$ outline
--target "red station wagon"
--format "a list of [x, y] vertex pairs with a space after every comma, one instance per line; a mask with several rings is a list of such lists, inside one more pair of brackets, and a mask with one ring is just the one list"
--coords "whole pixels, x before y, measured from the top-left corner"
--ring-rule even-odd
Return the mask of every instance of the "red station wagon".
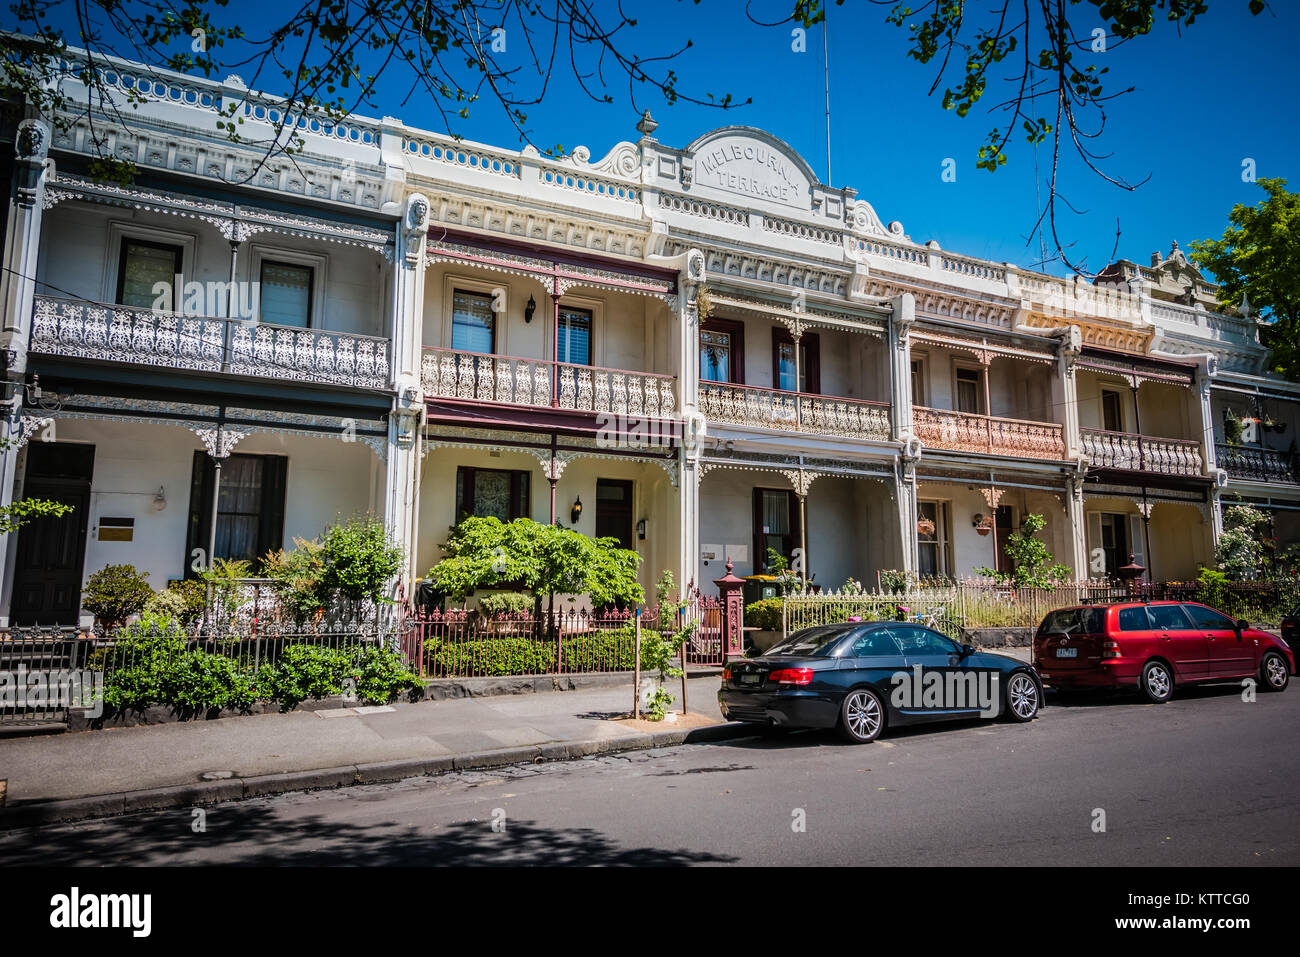
[[1033, 664], [1045, 684], [1060, 690], [1128, 686], [1137, 686], [1151, 702], [1160, 703], [1170, 700], [1175, 686], [1256, 677], [1262, 691], [1283, 691], [1296, 667], [1295, 655], [1286, 642], [1199, 603], [1163, 601], [1122, 603], [1061, 608], [1048, 614], [1039, 626], [1033, 644]]

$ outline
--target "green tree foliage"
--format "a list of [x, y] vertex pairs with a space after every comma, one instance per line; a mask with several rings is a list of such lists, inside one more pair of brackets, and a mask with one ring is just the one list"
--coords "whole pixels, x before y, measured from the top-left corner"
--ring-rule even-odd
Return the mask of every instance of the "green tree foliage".
[[460, 601], [476, 589], [517, 585], [537, 596], [587, 595], [593, 608], [643, 602], [644, 591], [635, 579], [640, 558], [634, 551], [622, 549], [615, 538], [592, 539], [573, 530], [520, 518], [506, 524], [493, 517], [470, 517], [454, 527], [443, 549], [447, 555], [431, 569], [428, 576], [434, 587]]
[[297, 625], [302, 626], [323, 612], [329, 600], [329, 593], [324, 583], [326, 568], [323, 545], [317, 541], [294, 538], [295, 549], [268, 552], [262, 562], [263, 575], [277, 582], [280, 587], [280, 601]]
[[1235, 505], [1223, 510], [1224, 530], [1216, 547], [1216, 560], [1219, 570], [1234, 582], [1258, 579], [1263, 568], [1265, 553], [1263, 541], [1263, 530], [1267, 523], [1267, 516], [1261, 511], [1248, 505]]
[[[0, 93], [25, 99], [61, 126], [68, 126], [86, 111], [53, 81], [68, 75], [89, 86], [92, 99], [117, 120], [130, 126], [130, 112], [145, 99], [139, 92], [125, 93], [105, 78], [113, 55], [142, 62], [145, 78], [159, 68], [215, 79], [237, 71], [249, 88], [283, 96], [283, 105], [251, 134], [244, 130], [245, 101], [236, 95], [214, 109], [214, 134], [266, 152], [241, 181], [254, 181], [267, 159], [299, 153], [305, 146], [297, 124], [303, 115], [338, 123], [354, 112], [391, 113], [393, 104], [377, 97], [379, 89], [406, 88], [447, 131], [466, 120], [481, 97], [498, 106], [523, 140], [531, 141], [527, 110], [545, 95], [557, 63], [593, 102], [612, 103], [608, 90], [626, 83], [632, 107], [639, 114], [638, 94], [648, 90], [670, 103], [681, 101], [723, 109], [739, 106], [728, 93], [694, 95], [682, 89], [670, 62], [687, 47], [648, 56], [631, 50], [629, 31], [637, 24], [618, 7], [565, 0], [549, 5], [481, 0], [336, 0], [265, 8], [267, 27], [247, 32], [226, 0], [26, 0], [6, 5], [0, 28], [15, 31], [0, 50]], [[135, 164], [114, 154], [98, 131], [87, 143], [95, 152], [90, 171], [96, 178], [127, 182], [139, 172]], [[88, 52], [89, 69], [68, 58], [67, 46], [77, 46]], [[564, 155], [564, 147], [534, 145], [548, 155]], [[76, 23], [78, 32], [66, 37], [62, 23]]]
[[994, 577], [998, 581], [1016, 588], [1036, 588], [1049, 589], [1059, 582], [1067, 579], [1073, 574], [1069, 566], [1057, 563], [1046, 544], [1036, 536], [1046, 525], [1046, 519], [1041, 514], [1027, 514], [1020, 529], [1010, 534], [1002, 545], [1003, 552], [1012, 560], [1012, 571], [1003, 572], [987, 567], [976, 569], [978, 574]]
[[[43, 499], [25, 498], [0, 507], [0, 537], [17, 530], [34, 520], [45, 517], [58, 517], [74, 511], [74, 506]], [[13, 447], [13, 441], [6, 439], [0, 439], [0, 452]]]
[[1279, 178], [1261, 178], [1256, 183], [1268, 196], [1253, 207], [1238, 203], [1229, 214], [1229, 225], [1221, 239], [1196, 241], [1191, 244], [1193, 260], [1214, 274], [1220, 285], [1219, 299], [1222, 305], [1237, 306], [1245, 295], [1252, 309], [1268, 323], [1261, 328], [1261, 337], [1270, 350], [1270, 369], [1293, 380], [1300, 381], [1300, 195], [1286, 190], [1287, 180]]
[[129, 564], [107, 565], [90, 576], [83, 592], [82, 606], [94, 614], [106, 631], [123, 625], [129, 617], [139, 614], [154, 596], [154, 592], [147, 582], [148, 573], [141, 573]]
[[327, 531], [318, 557], [324, 563], [319, 585], [330, 592], [335, 592], [352, 601], [392, 602], [385, 593], [402, 567], [403, 555], [401, 547], [390, 540], [382, 522], [372, 517], [353, 519], [333, 526]]
[[[1056, 215], [1064, 184], [1062, 169], [1085, 168], [1126, 191], [1140, 186], [1102, 169], [1099, 163], [1111, 155], [1095, 145], [1106, 125], [1107, 109], [1116, 97], [1133, 92], [1134, 87], [1116, 89], [1104, 64], [1104, 54], [1154, 33], [1162, 24], [1180, 35], [1209, 11], [1209, 0], [1070, 0], [1063, 2], [1010, 0], [970, 3], [959, 0], [872, 0], [875, 5], [887, 8], [886, 21], [907, 32], [906, 57], [935, 68], [929, 94], [941, 92], [941, 107], [965, 118], [993, 90], [996, 100], [987, 111], [998, 118], [977, 153], [976, 167], [993, 173], [1006, 164], [1013, 138], [1021, 137], [1034, 148], [1046, 141], [1051, 150], [1047, 202], [1030, 238], [1043, 228], [1054, 243], [1056, 258], [1077, 271], [1086, 272], [1083, 261], [1072, 263], [1064, 251], [1071, 245], [1060, 238]], [[809, 27], [826, 19], [827, 0], [795, 0], [791, 20]], [[1218, 0], [1214, 9], [1234, 8], [1255, 17], [1267, 8], [1266, 0]], [[1072, 151], [1078, 163], [1062, 162], [1061, 151]]]

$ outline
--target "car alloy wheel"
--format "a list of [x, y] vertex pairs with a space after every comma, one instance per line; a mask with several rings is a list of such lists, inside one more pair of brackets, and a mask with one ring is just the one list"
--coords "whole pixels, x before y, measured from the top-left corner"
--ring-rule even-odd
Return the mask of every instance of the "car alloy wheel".
[[1153, 703], [1166, 703], [1172, 695], [1172, 678], [1167, 666], [1160, 662], [1154, 661], [1148, 663], [1143, 670], [1141, 678], [1141, 688], [1148, 700]]
[[858, 743], [867, 743], [874, 740], [881, 732], [884, 722], [883, 707], [879, 698], [872, 692], [866, 689], [855, 689], [847, 695], [842, 706], [840, 726], [843, 733], [849, 740]]
[[1039, 690], [1037, 684], [1029, 674], [1018, 672], [1012, 676], [1007, 685], [1006, 695], [1009, 715], [1016, 721], [1027, 722], [1035, 717], [1039, 708]]
[[1264, 657], [1261, 668], [1264, 689], [1270, 691], [1283, 691], [1289, 683], [1289, 672], [1287, 664], [1279, 653], [1269, 652]]

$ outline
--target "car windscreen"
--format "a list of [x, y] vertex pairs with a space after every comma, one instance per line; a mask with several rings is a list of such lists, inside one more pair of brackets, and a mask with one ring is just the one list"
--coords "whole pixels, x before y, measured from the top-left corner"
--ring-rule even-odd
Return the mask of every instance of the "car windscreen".
[[803, 629], [794, 633], [771, 647], [765, 652], [765, 656], [780, 655], [815, 657], [828, 656], [837, 644], [842, 640], [848, 631], [843, 625], [825, 625]]
[[1038, 634], [1101, 634], [1105, 632], [1105, 609], [1100, 607], [1061, 608], [1051, 612], [1045, 617]]

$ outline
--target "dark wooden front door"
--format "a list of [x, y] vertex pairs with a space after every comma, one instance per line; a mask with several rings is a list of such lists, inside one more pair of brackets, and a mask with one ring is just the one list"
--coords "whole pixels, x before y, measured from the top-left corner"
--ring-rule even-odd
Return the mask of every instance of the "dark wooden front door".
[[635, 549], [633, 502], [633, 483], [629, 481], [598, 479], [596, 501], [596, 538], [611, 537], [618, 539], [622, 548]]
[[60, 517], [37, 518], [18, 532], [11, 616], [14, 625], [76, 625], [79, 614], [95, 448], [91, 445], [33, 441], [28, 447], [23, 497], [50, 500], [73, 506], [73, 511]]

